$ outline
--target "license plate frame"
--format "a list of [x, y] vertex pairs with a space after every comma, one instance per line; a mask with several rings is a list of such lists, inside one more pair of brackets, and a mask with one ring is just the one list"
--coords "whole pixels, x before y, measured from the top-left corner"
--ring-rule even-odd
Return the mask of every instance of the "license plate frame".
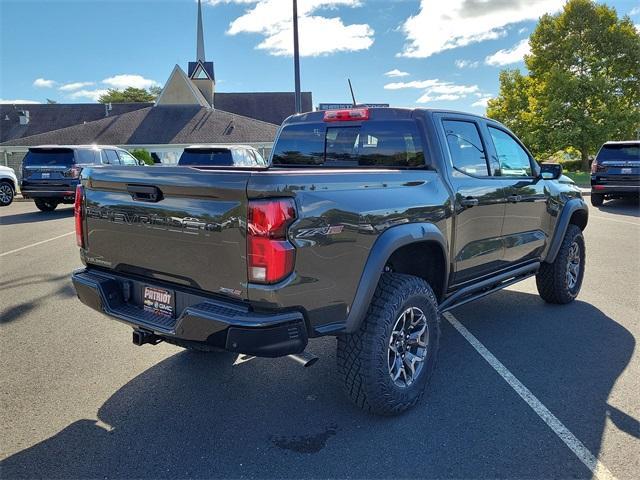
[[169, 318], [174, 318], [175, 314], [175, 291], [150, 285], [144, 285], [142, 301], [144, 311]]
[[628, 167], [624, 167], [626, 168], [621, 168], [621, 174], [632, 174], [632, 168]]
[[41, 178], [44, 179], [50, 179], [51, 175], [50, 172], [42, 172], [41, 174]]

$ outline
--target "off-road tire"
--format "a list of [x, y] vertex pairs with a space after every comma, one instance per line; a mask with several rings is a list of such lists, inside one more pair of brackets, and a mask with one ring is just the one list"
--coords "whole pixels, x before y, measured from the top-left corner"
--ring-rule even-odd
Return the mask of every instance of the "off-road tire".
[[15, 193], [13, 186], [9, 181], [2, 180], [0, 183], [1, 194], [0, 197], [0, 207], [8, 206], [13, 202]]
[[165, 342], [185, 349], [194, 352], [201, 353], [222, 352], [223, 350], [203, 343], [186, 340], [172, 337], [164, 337]]
[[[546, 302], [556, 304], [566, 304], [572, 302], [577, 296], [580, 290], [584, 275], [586, 254], [583, 234], [579, 227], [573, 224], [569, 224], [560, 248], [558, 253], [553, 263], [542, 263], [540, 268], [536, 276], [536, 283], [539, 294]], [[577, 282], [573, 288], [569, 288], [567, 277], [567, 271], [571, 246], [575, 241], [580, 249], [580, 267]]]
[[598, 207], [603, 205], [604, 199], [604, 195], [602, 194], [596, 194], [592, 193], [590, 197], [591, 205], [595, 207]]
[[38, 209], [43, 212], [50, 212], [55, 210], [58, 205], [58, 203], [54, 201], [50, 200], [35, 200], [35, 204]]
[[[366, 411], [381, 415], [397, 415], [417, 404], [423, 396], [426, 387], [435, 368], [440, 334], [438, 303], [432, 289], [427, 282], [420, 278], [408, 275], [395, 273], [383, 273], [365, 318], [356, 332], [339, 336], [337, 350], [338, 371], [346, 394], [356, 405]], [[393, 381], [390, 375], [388, 363], [388, 350], [391, 333], [398, 318], [409, 307], [419, 307], [426, 317], [428, 337], [427, 352], [422, 369], [413, 383], [409, 386], [399, 387]]]

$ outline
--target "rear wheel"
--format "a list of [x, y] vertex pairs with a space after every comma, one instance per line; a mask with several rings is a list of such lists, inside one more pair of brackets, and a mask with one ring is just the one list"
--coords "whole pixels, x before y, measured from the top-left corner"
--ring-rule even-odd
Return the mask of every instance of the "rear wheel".
[[356, 405], [372, 413], [383, 415], [396, 415], [415, 405], [421, 399], [435, 367], [440, 334], [439, 317], [436, 298], [429, 284], [420, 278], [403, 274], [385, 273], [381, 278], [366, 316], [358, 331], [338, 337], [338, 368], [345, 392]]
[[0, 181], [0, 206], [7, 206], [11, 204], [14, 198], [14, 191], [13, 187], [11, 183], [7, 181]]
[[536, 276], [536, 283], [539, 294], [547, 303], [562, 304], [570, 303], [576, 298], [580, 290], [584, 274], [585, 258], [586, 260], [584, 239], [581, 229], [571, 223], [568, 228], [559, 251], [553, 263], [542, 263], [541, 267]]
[[45, 199], [47, 200], [35, 200], [35, 204], [38, 209], [44, 212], [49, 212], [55, 210], [58, 205], [58, 201], [51, 200]]
[[604, 199], [604, 195], [602, 194], [596, 194], [592, 193], [591, 196], [591, 202], [592, 206], [598, 207], [603, 205]]

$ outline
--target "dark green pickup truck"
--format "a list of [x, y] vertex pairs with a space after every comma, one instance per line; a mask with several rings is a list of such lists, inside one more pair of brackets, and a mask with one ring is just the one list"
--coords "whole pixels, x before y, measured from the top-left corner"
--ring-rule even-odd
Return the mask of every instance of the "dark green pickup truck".
[[72, 274], [78, 297], [87, 305], [133, 327], [135, 344], [168, 342], [191, 349], [228, 351], [267, 357], [290, 355], [305, 362], [308, 339], [329, 335], [337, 337], [338, 369], [348, 395], [358, 406], [378, 414], [397, 414], [418, 402], [434, 369], [440, 334], [439, 317], [444, 312], [534, 275], [541, 297], [551, 303], [565, 304], [577, 297], [584, 274], [585, 250], [583, 234], [589, 213], [578, 188], [554, 165], [538, 165], [519, 140], [502, 125], [484, 117], [441, 110], [379, 108], [305, 113], [288, 118], [277, 135], [269, 167], [227, 167], [85, 168], [76, 198], [76, 231], [84, 268]]

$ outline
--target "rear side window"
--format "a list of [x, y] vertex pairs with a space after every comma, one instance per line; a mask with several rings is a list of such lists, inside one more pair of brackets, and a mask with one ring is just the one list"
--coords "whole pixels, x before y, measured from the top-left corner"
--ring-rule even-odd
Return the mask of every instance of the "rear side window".
[[186, 149], [181, 156], [178, 163], [179, 166], [233, 166], [234, 164], [233, 158], [230, 149], [196, 149], [190, 150]]
[[328, 126], [324, 123], [312, 124], [294, 124], [284, 127], [274, 148], [273, 165], [290, 166], [360, 167], [392, 167], [399, 168], [422, 167], [425, 161], [422, 144], [415, 121], [376, 122], [372, 121], [352, 126]]
[[76, 149], [76, 155], [77, 163], [82, 164], [92, 164], [100, 162], [100, 155], [98, 150], [90, 149]]
[[604, 145], [601, 149], [597, 156], [598, 161], [640, 161], [640, 145], [626, 145], [623, 144], [619, 145]]
[[453, 164], [456, 170], [472, 176], [487, 176], [489, 175], [485, 152], [477, 126], [474, 122], [464, 121], [444, 120], [443, 124], [447, 141]]
[[72, 149], [33, 149], [28, 152], [24, 159], [23, 164], [25, 166], [70, 166], [74, 164], [74, 155]]

